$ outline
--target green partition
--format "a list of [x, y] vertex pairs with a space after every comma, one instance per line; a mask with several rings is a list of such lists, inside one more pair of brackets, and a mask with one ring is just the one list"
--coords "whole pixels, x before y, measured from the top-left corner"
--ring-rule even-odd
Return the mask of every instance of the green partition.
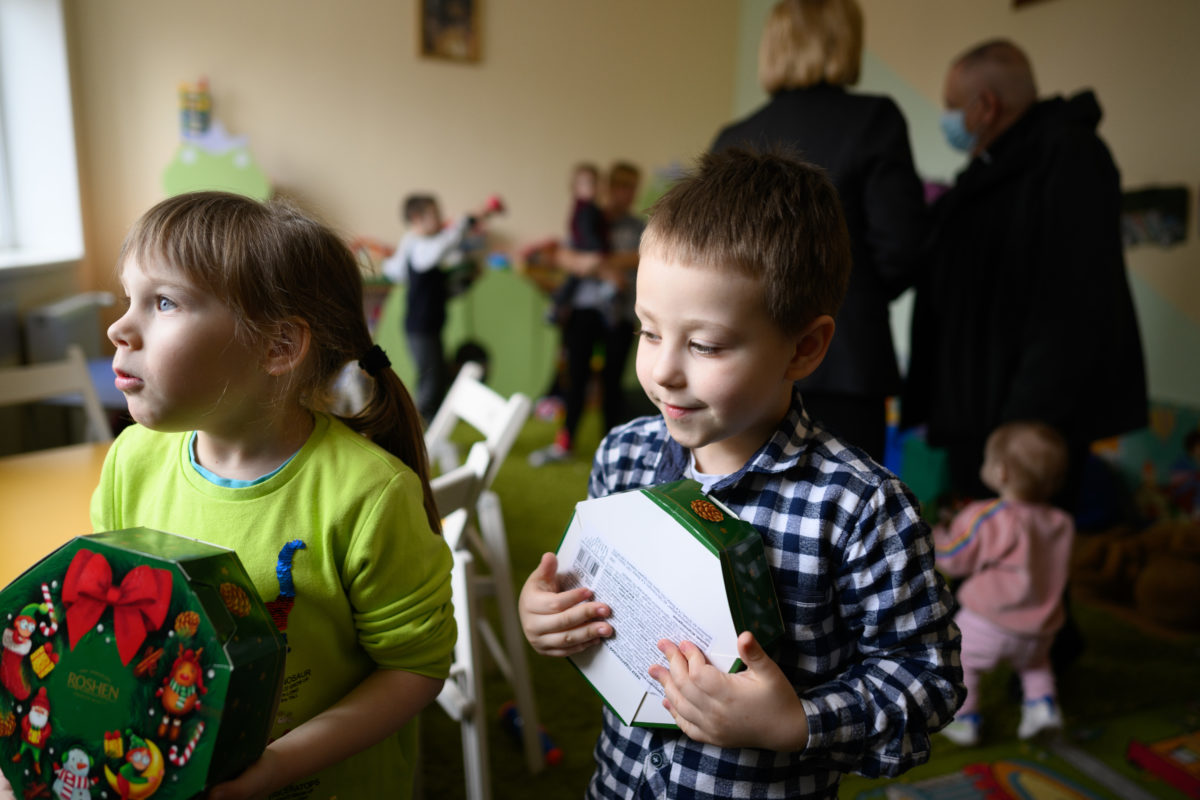
[[[558, 330], [545, 320], [549, 301], [545, 294], [529, 280], [510, 270], [488, 270], [463, 294], [450, 301], [443, 339], [448, 359], [452, 359], [459, 346], [468, 341], [479, 342], [489, 354], [488, 384], [503, 396], [521, 391], [533, 398], [539, 397], [550, 384], [559, 337]], [[376, 340], [387, 352], [397, 373], [410, 388], [415, 385], [415, 374], [403, 330], [403, 318], [406, 286], [396, 285], [389, 290], [380, 312], [374, 333]]]

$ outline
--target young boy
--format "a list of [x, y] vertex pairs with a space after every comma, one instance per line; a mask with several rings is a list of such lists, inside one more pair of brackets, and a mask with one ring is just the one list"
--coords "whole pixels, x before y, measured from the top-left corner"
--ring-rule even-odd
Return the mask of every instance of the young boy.
[[[950, 721], [963, 696], [950, 596], [935, 571], [930, 535], [904, 485], [862, 453], [827, 434], [807, 416], [793, 384], [821, 364], [850, 271], [850, 249], [836, 192], [818, 169], [777, 156], [731, 150], [703, 157], [697, 171], [674, 186], [656, 206], [642, 241], [635, 302], [642, 329], [637, 358], [638, 379], [662, 416], [640, 418], [609, 432], [596, 455], [588, 491], [593, 497], [690, 477], [762, 533], [789, 636], [768, 655], [747, 632], [737, 641], [745, 672], [721, 674], [692, 643], [659, 642], [668, 665], [650, 668], [681, 731], [626, 727], [606, 708], [588, 797], [835, 797], [841, 772], [894, 776], [930, 757], [930, 734]], [[534, 650], [551, 656], [577, 653], [619, 632], [585, 586], [559, 593], [554, 555], [547, 553], [523, 587], [519, 604], [524, 631]]]
[[981, 721], [978, 691], [982, 674], [1007, 660], [1020, 675], [1024, 697], [1017, 737], [1025, 739], [1063, 727], [1050, 655], [1055, 635], [1066, 619], [1063, 595], [1067, 584], [1074, 529], [1072, 515], [1048, 503], [1061, 486], [1067, 470], [1068, 446], [1060, 433], [1042, 422], [1013, 422], [998, 427], [988, 438], [980, 474], [982, 482], [1000, 496], [996, 499], [975, 501], [958, 513], [948, 527], [939, 525], [933, 530], [937, 564], [948, 576], [965, 578], [957, 594], [960, 607], [955, 619], [962, 632], [962, 661], [967, 697], [954, 721], [941, 732], [959, 745], [972, 746], [980, 743]]
[[472, 214], [465, 215], [452, 225], [444, 227], [440, 207], [435, 197], [427, 194], [410, 194], [403, 202], [403, 214], [408, 230], [398, 246], [381, 265], [383, 274], [392, 282], [407, 282], [404, 330], [417, 374], [415, 401], [419, 412], [427, 424], [437, 411], [449, 383], [441, 333], [446, 320], [446, 305], [449, 295], [445, 268], [456, 266], [449, 257], [462, 246], [464, 239], [477, 222], [496, 212], [499, 208], [494, 204], [488, 204]]

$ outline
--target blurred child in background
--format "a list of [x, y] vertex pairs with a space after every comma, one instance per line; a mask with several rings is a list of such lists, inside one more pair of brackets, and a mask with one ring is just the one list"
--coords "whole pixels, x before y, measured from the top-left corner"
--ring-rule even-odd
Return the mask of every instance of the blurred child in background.
[[982, 719], [979, 709], [980, 677], [1003, 661], [1009, 662], [1020, 676], [1024, 697], [1018, 735], [1023, 740], [1062, 726], [1050, 653], [1053, 638], [1066, 619], [1063, 600], [1074, 533], [1073, 517], [1049, 503], [1066, 475], [1068, 452], [1065, 440], [1054, 428], [1038, 422], [1012, 422], [999, 427], [988, 437], [980, 478], [999, 498], [973, 502], [953, 517], [951, 524], [934, 528], [937, 564], [948, 576], [965, 578], [957, 593], [960, 607], [955, 619], [962, 633], [962, 663], [968, 695], [954, 721], [941, 732], [953, 741], [966, 746], [979, 744]]

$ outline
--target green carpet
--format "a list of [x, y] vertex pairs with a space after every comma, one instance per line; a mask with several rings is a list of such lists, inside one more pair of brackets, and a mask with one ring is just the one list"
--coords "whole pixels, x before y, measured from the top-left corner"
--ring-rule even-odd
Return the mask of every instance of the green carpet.
[[[1045, 746], [1019, 743], [1014, 736], [1020, 710], [1009, 696], [1009, 672], [992, 673], [983, 687], [984, 741], [980, 748], [964, 749], [936, 736], [931, 760], [894, 782], [846, 776], [839, 796], [846, 798], [885, 798], [988, 797], [984, 794], [936, 794], [934, 788], [947, 785], [968, 765], [1017, 763], [1039, 767], [1086, 791], [1081, 797], [1122, 798], [1105, 779], [1108, 769], [1152, 797], [1185, 797], [1126, 761], [1124, 752], [1134, 737], [1148, 742], [1200, 728], [1200, 636], [1157, 636], [1099, 608], [1076, 601], [1073, 612], [1087, 644], [1082, 656], [1060, 678], [1059, 692], [1069, 732], [1058, 752]], [[498, 800], [580, 798], [593, 770], [592, 749], [599, 730], [601, 702], [566, 660], [538, 656], [529, 652], [539, 712], [546, 731], [564, 753], [562, 762], [533, 777], [527, 772], [519, 746], [499, 725], [498, 710], [513, 694], [498, 673], [489, 676], [485, 691], [491, 727], [488, 732], [493, 796]], [[516, 592], [543, 552], [555, 549], [576, 503], [585, 497], [591, 456], [602, 434], [596, 413], [586, 414], [578, 436], [579, 459], [534, 469], [525, 461], [528, 453], [552, 441], [554, 425], [534, 419], [528, 422], [493, 486], [501, 499], [509, 540]], [[422, 777], [424, 797], [430, 800], [465, 798], [459, 728], [435, 705], [422, 714]], [[1075, 767], [1063, 752], [1086, 766]]]

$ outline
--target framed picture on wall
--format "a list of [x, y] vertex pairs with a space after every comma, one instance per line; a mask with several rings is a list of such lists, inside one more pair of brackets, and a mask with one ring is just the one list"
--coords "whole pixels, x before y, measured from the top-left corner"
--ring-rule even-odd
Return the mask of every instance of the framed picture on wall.
[[483, 0], [418, 0], [418, 22], [419, 52], [421, 56], [460, 62], [476, 62], [480, 60], [481, 43], [480, 22], [480, 6]]

